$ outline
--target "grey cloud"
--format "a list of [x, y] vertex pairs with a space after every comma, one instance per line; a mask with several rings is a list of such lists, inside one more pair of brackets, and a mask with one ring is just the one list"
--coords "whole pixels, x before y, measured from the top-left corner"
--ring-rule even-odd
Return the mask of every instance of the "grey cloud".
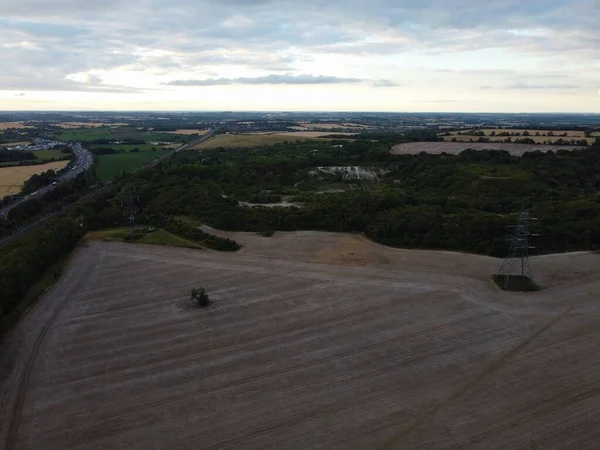
[[577, 89], [581, 86], [569, 84], [529, 84], [520, 82], [516, 82], [516, 83], [506, 86], [507, 88], [512, 89], [571, 89]]
[[[164, 72], [177, 69], [199, 72], [203, 67], [213, 65], [234, 65], [270, 71], [290, 72], [301, 70], [300, 59], [330, 53], [361, 56], [398, 54], [411, 51], [434, 55], [463, 51], [501, 48], [528, 55], [546, 55], [568, 61], [597, 62], [600, 45], [600, 29], [597, 25], [598, 2], [594, 0], [528, 0], [419, 0], [343, 0], [294, 2], [287, 0], [173, 0], [166, 4], [160, 0], [86, 2], [82, 0], [0, 0], [0, 28], [3, 32], [0, 48], [0, 65], [7, 76], [24, 79], [27, 73], [38, 73], [29, 84], [50, 85], [65, 85], [63, 79], [69, 73], [126, 66], [131, 69]], [[454, 73], [468, 75], [503, 76], [509, 73], [465, 69]], [[3, 44], [16, 45], [23, 42], [35, 44], [35, 49], [3, 48]], [[149, 56], [147, 50], [162, 50], [171, 54]], [[534, 81], [531, 86], [553, 86]], [[373, 81], [373, 85], [383, 87], [384, 81]], [[212, 78], [225, 84], [227, 79]]]
[[376, 80], [372, 83], [374, 87], [398, 87], [403, 85], [396, 83], [389, 80], [382, 79], [380, 80]]
[[174, 86], [212, 86], [240, 84], [253, 85], [282, 84], [293, 85], [337, 84], [344, 83], [359, 83], [365, 80], [354, 78], [341, 78], [333, 76], [319, 76], [303, 74], [304, 75], [270, 75], [259, 77], [219, 78], [215, 78], [200, 80], [175, 80], [165, 83], [165, 85]]
[[506, 85], [497, 86], [483, 85], [479, 86], [479, 89], [489, 90], [490, 89], [495, 89], [504, 90], [508, 89], [515, 90], [572, 90], [581, 88], [581, 86], [572, 84], [533, 84], [521, 82], [516, 82]]

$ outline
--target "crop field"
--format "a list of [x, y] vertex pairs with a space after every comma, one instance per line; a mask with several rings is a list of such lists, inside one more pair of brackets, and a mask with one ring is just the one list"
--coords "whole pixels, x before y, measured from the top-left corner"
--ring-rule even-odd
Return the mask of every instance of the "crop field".
[[127, 126], [127, 123], [115, 123], [93, 122], [59, 122], [55, 124], [55, 125], [61, 128], [69, 129], [74, 128], [90, 128], [111, 127], [116, 127]]
[[51, 169], [56, 170], [63, 169], [68, 163], [68, 161], [59, 161], [55, 162], [28, 166], [18, 166], [0, 167], [0, 198], [5, 196], [19, 193], [25, 181], [29, 179], [32, 175], [41, 173]]
[[56, 134], [56, 139], [67, 141], [90, 141], [100, 139], [120, 140], [131, 139], [138, 139], [146, 141], [173, 141], [173, 136], [167, 133], [157, 133], [148, 131], [144, 131], [133, 128], [78, 128], [63, 131]]
[[194, 129], [196, 130], [190, 129], [178, 129], [178, 130], [171, 132], [167, 132], [171, 134], [186, 135], [195, 135], [195, 134], [199, 135], [203, 135], [209, 132], [211, 130], [205, 129]]
[[[488, 279], [501, 262], [491, 258], [456, 253], [397, 250], [373, 244], [359, 236], [315, 232], [281, 233], [267, 239], [250, 233], [228, 233], [245, 246], [237, 254], [113, 242], [92, 242], [79, 249], [59, 284], [30, 311], [5, 341], [0, 354], [0, 440], [6, 448], [55, 449], [63, 448], [290, 449], [478, 448], [487, 449], [526, 448], [561, 449], [599, 448], [600, 380], [600, 310], [596, 304], [600, 283], [599, 255], [584, 253], [531, 258], [542, 291], [520, 295], [499, 291]], [[189, 301], [190, 289], [203, 286], [214, 304], [206, 309], [196, 309]]]
[[159, 150], [155, 151], [150, 151], [130, 152], [97, 156], [96, 172], [96, 176], [102, 181], [110, 180], [116, 175], [134, 170], [142, 166], [143, 164], [152, 162], [155, 159], [169, 153], [169, 150]]
[[266, 146], [281, 143], [299, 140], [306, 140], [306, 137], [290, 137], [268, 134], [241, 134], [237, 135], [231, 134], [221, 134], [212, 137], [201, 143], [194, 146], [193, 149], [214, 149], [222, 147], [227, 148], [256, 147]]
[[[288, 142], [294, 142], [300, 140], [318, 139], [333, 134], [332, 132], [319, 132], [300, 131], [296, 132], [258, 132], [246, 134], [223, 134], [214, 136], [203, 142], [193, 147], [193, 149], [213, 149], [221, 147], [228, 148], [240, 148], [247, 147], [252, 148], [273, 145]], [[343, 134], [352, 137], [353, 133], [334, 133], [337, 134]]]
[[0, 122], [0, 130], [15, 129], [20, 129], [33, 128], [33, 126], [28, 126], [26, 125], [22, 122]]
[[[525, 138], [530, 139], [537, 143], [551, 145], [560, 139], [565, 140], [569, 140], [574, 139], [581, 140], [585, 139], [588, 143], [588, 145], [593, 145], [595, 142], [595, 138], [573, 137], [547, 136], [511, 136], [512, 140]], [[444, 140], [450, 143], [453, 139], [459, 142], [476, 142], [479, 138], [478, 136], [460, 135], [454, 135], [450, 136], [444, 136]], [[500, 142], [504, 141], [509, 137], [505, 136], [486, 136], [492, 142]]]
[[[501, 129], [503, 128], [495, 129], [490, 128], [488, 129], [482, 129], [464, 130], [449, 132], [452, 134], [457, 134], [460, 132], [473, 131], [471, 132], [479, 131], [484, 132], [485, 136], [489, 136], [493, 133], [497, 134], [502, 133], [520, 133], [521, 135], [516, 137], [533, 137], [538, 134], [543, 137], [547, 137], [549, 132], [553, 134], [549, 136], [559, 137], [580, 138], [586, 137], [584, 131], [553, 130], [531, 129], [526, 130], [520, 129]], [[521, 136], [527, 130], [530, 136]], [[566, 134], [566, 136], [561, 136], [562, 134]]]
[[365, 125], [353, 123], [317, 123], [299, 122], [299, 124], [302, 128], [306, 130], [311, 129], [337, 129], [358, 128], [371, 128]]
[[31, 143], [28, 141], [20, 141], [16, 142], [10, 142], [2, 144], [0, 144], [0, 147], [3, 148], [9, 147], [8, 148], [12, 147], [28, 145]]
[[37, 158], [42, 160], [55, 159], [69, 159], [71, 155], [67, 153], [63, 153], [61, 150], [55, 149], [49, 150], [36, 150], [32, 152]]
[[549, 151], [566, 150], [571, 151], [582, 147], [561, 145], [527, 144], [493, 143], [448, 142], [411, 142], [396, 145], [391, 149], [392, 154], [417, 154], [423, 152], [434, 154], [448, 153], [449, 154], [457, 154], [467, 149], [480, 150], [504, 150], [514, 155], [519, 156], [526, 152], [534, 151], [538, 150], [544, 152]]
[[305, 131], [295, 131], [293, 132], [287, 132], [277, 133], [274, 135], [279, 136], [299, 137], [312, 138], [320, 138], [332, 135], [332, 134], [339, 135], [350, 136], [354, 136], [358, 133], [342, 132], [327, 132]]
[[[161, 150], [167, 146], [156, 145], [150, 144], [89, 144], [88, 148], [92, 149], [97, 148], [111, 148], [118, 151], [127, 152], [137, 149], [142, 152], [149, 151], [153, 151]], [[181, 147], [181, 143], [175, 146], [177, 147]]]

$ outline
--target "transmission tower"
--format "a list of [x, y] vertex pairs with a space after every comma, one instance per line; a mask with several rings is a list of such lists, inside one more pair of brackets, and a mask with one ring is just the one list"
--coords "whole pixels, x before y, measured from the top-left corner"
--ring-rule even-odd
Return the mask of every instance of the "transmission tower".
[[508, 254], [497, 275], [503, 276], [504, 289], [508, 288], [510, 277], [525, 277], [533, 281], [532, 273], [529, 261], [529, 250], [535, 248], [529, 245], [529, 236], [536, 236], [530, 233], [529, 224], [529, 220], [537, 220], [531, 217], [529, 211], [522, 211], [519, 215], [518, 221], [514, 233], [513, 238], [509, 240], [511, 244]]
[[135, 230], [135, 224], [136, 216], [139, 211], [138, 205], [139, 199], [135, 195], [135, 186], [131, 185], [127, 185], [124, 190], [123, 195], [124, 216], [127, 224], [130, 228], [130, 233], [133, 233]]

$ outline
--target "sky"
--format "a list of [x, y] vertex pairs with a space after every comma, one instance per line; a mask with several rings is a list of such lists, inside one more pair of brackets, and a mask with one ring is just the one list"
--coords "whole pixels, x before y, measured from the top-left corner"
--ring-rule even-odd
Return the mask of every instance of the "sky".
[[577, 112], [600, 113], [600, 0], [303, 0], [135, 0], [0, 0], [0, 110], [133, 110], [260, 111], [521, 112]]

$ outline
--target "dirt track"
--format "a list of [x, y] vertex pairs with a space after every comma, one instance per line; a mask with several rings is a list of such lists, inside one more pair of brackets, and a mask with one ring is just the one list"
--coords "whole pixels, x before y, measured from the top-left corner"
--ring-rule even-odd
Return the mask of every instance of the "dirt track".
[[[598, 429], [600, 364], [595, 357], [600, 349], [600, 316], [596, 298], [600, 288], [600, 255], [576, 254], [533, 258], [532, 266], [546, 289], [534, 294], [509, 294], [498, 291], [487, 279], [500, 262], [490, 258], [449, 253], [394, 250], [371, 243], [360, 236], [305, 232], [276, 234], [272, 239], [237, 232], [234, 237], [246, 246], [237, 254], [112, 243], [93, 243], [79, 250], [64, 278], [21, 323], [2, 349], [1, 448], [11, 434], [16, 448], [191, 448], [293, 449], [298, 448], [482, 448], [599, 448], [600, 436]], [[191, 309], [185, 304], [190, 288], [203, 285], [216, 303], [206, 311]], [[28, 358], [44, 325], [68, 295], [73, 294], [48, 328], [34, 360]], [[18, 388], [28, 361], [31, 371], [19, 411]]]

